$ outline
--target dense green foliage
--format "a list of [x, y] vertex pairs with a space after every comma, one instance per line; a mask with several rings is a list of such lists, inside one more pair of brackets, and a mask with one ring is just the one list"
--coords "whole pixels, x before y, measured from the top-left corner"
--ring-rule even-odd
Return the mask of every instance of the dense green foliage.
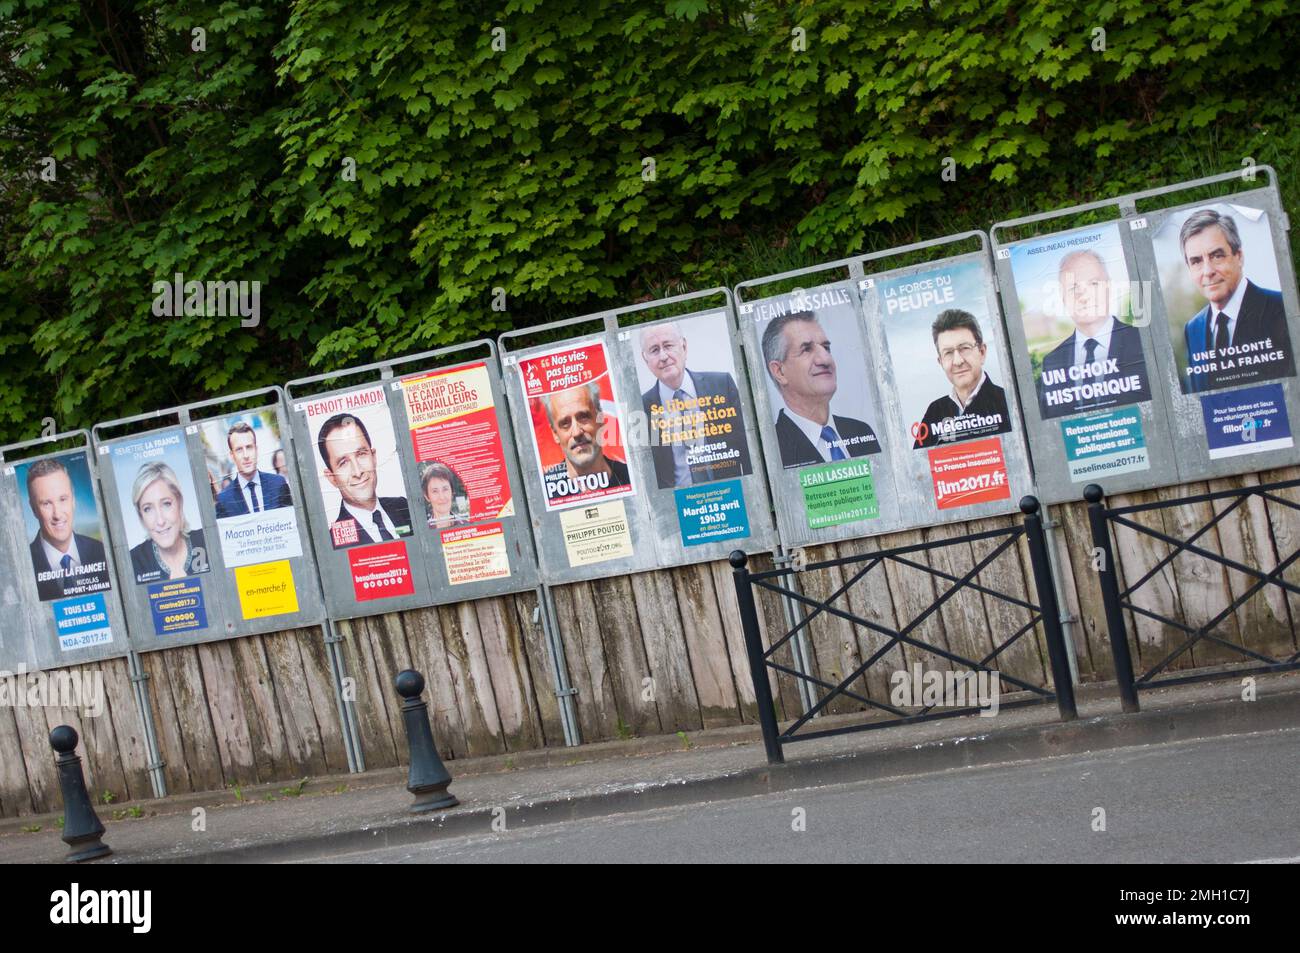
[[[36, 436], [46, 415], [61, 428], [477, 336], [685, 288], [706, 287], [840, 254], [989, 225], [996, 219], [1239, 166], [1243, 155], [1280, 167], [1287, 201], [1295, 199], [1300, 99], [1292, 64], [1300, 29], [1285, 0], [1081, 0], [891, 0], [887, 2], [509, 2], [494, 11], [460, 2], [347, 0], [255, 5], [0, 0], [0, 242], [0, 441]], [[242, 329], [238, 317], [154, 317], [154, 283], [179, 271], [187, 278], [262, 281], [260, 326]], [[491, 310], [495, 287], [507, 290], [507, 313]], [[955, 160], [956, 182], [940, 179], [944, 158]]]

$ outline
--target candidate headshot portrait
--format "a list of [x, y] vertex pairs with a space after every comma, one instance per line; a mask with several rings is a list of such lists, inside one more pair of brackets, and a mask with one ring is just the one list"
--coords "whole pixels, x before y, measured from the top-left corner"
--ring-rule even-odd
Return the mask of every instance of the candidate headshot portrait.
[[276, 455], [283, 456], [274, 412], [262, 412], [222, 421], [211, 421], [202, 426], [204, 448], [210, 479], [221, 481], [214, 501], [216, 517], [220, 519], [294, 506], [288, 479], [275, 468]]
[[467, 525], [469, 521], [466, 515], [469, 511], [468, 498], [463, 483], [451, 468], [443, 463], [435, 461], [424, 466], [421, 472], [421, 493], [425, 503], [427, 524], [430, 528], [439, 529]]
[[[330, 527], [331, 545], [336, 549], [395, 540], [413, 533], [408, 503], [405, 496], [379, 494], [382, 470], [392, 469], [395, 486], [401, 487], [400, 471], [390, 423], [383, 429], [384, 446], [376, 448], [366, 423], [359, 414], [346, 412], [334, 415], [323, 421], [317, 433], [316, 444], [323, 467], [321, 472], [322, 486], [332, 488], [340, 497], [339, 507]], [[386, 407], [382, 407], [384, 421], [388, 421]]]
[[1184, 393], [1195, 393], [1294, 374], [1280, 273], [1267, 215], [1263, 210], [1223, 203], [1169, 216], [1153, 240], [1164, 299]]
[[726, 314], [716, 313], [639, 327], [635, 335], [642, 408], [649, 426], [649, 436], [658, 488], [683, 487], [742, 476], [752, 471], [730, 334]]
[[167, 463], [155, 461], [140, 466], [130, 484], [130, 498], [136, 519], [145, 536], [144, 540], [131, 548], [129, 552], [133, 573], [138, 584], [175, 579], [209, 571], [210, 565], [202, 528], [191, 528], [185, 511], [187, 494], [176, 471]]
[[913, 433], [915, 449], [932, 447], [945, 443], [1010, 432], [1011, 420], [1005, 392], [986, 370], [989, 350], [978, 321], [972, 313], [960, 309], [946, 309], [937, 316], [930, 328], [936, 360], [951, 386], [951, 390], [930, 403]]
[[596, 380], [537, 398], [542, 404], [551, 436], [564, 458], [543, 471], [543, 481], [550, 483], [590, 476], [599, 477], [602, 488], [630, 486], [630, 473], [627, 464], [605, 454], [603, 445], [606, 420], [601, 404], [600, 386]]
[[1136, 327], [1135, 301], [1121, 232], [1117, 223], [1102, 225], [1018, 243], [1009, 250], [1025, 341], [1034, 371], [1040, 416], [1050, 418], [1152, 400], [1150, 378], [1140, 333]]
[[48, 601], [111, 589], [108, 567], [88, 466], [83, 452], [38, 460], [15, 468], [20, 485], [24, 485], [31, 517], [26, 524], [32, 534], [29, 551], [39, 599]]
[[[786, 469], [865, 456], [882, 450], [874, 429], [868, 421], [865, 379], [868, 372], [851, 309], [846, 320], [833, 323], [840, 340], [835, 342], [823, 318], [813, 311], [796, 311], [771, 318], [761, 332], [761, 349], [776, 412], [774, 421], [781, 464]], [[851, 378], [860, 384], [847, 394], [840, 384], [840, 360]]]

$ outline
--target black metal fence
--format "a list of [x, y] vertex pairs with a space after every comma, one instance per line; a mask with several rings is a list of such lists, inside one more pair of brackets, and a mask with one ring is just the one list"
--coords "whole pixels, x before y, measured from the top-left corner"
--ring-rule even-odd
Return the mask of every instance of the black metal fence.
[[[1196, 543], [1252, 496], [1299, 511], [1300, 505], [1278, 495], [1278, 491], [1300, 487], [1300, 479], [1112, 508], [1105, 507], [1103, 489], [1094, 483], [1084, 488], [1111, 649], [1123, 710], [1133, 713], [1139, 710], [1138, 690], [1300, 668], [1300, 652], [1279, 659], [1224, 639], [1214, 631], [1265, 586], [1272, 585], [1292, 594], [1300, 594], [1300, 588], [1283, 578], [1283, 572], [1300, 558], [1300, 548], [1279, 560], [1275, 567], [1267, 572], [1222, 555]], [[1198, 556], [1251, 577], [1255, 581], [1202, 625], [1194, 626], [1138, 603], [1133, 596], [1184, 552]], [[1126, 610], [1187, 634], [1187, 639], [1136, 677], [1124, 618]], [[1165, 543], [1171, 550], [1137, 579], [1121, 590], [1111, 531], [1114, 526], [1122, 526]], [[1133, 520], [1134, 515], [1168, 508], [1228, 500], [1232, 502], [1183, 540]], [[1210, 643], [1243, 657], [1244, 663], [1232, 668], [1161, 676], [1179, 659], [1201, 642]]]
[[[1062, 721], [1078, 717], [1038, 500], [1031, 496], [1022, 500], [1023, 523], [1003, 529], [989, 530], [860, 555], [754, 573], [748, 570], [746, 554], [737, 550], [730, 555], [746, 646], [768, 761], [775, 764], [784, 762], [783, 745], [788, 742], [976, 713], [979, 707], [955, 707], [936, 712], [931, 704], [915, 715], [851, 689], [851, 685], [897, 645], [911, 646], [969, 670], [969, 678], [983, 672], [1031, 695], [1000, 705], [1008, 708], [1056, 701]], [[993, 633], [993, 651], [980, 658], [968, 658], [915, 637], [918, 628], [963, 589], [1011, 603], [1028, 611], [1029, 621], [1010, 633]], [[886, 637], [886, 642], [837, 684], [775, 661], [774, 655], [821, 615], [837, 617]], [[834, 604], [877, 569], [889, 562], [928, 574], [949, 587], [917, 616], [895, 630]], [[1054, 691], [990, 667], [1009, 646], [1030, 634], [1039, 623], [1043, 624]], [[1031, 557], [1037, 602], [981, 584], [979, 575], [1003, 553], [1014, 548], [1023, 536]], [[763, 648], [754, 588], [765, 588], [809, 609], [802, 619]], [[778, 727], [768, 670], [809, 683], [820, 698], [783, 730]], [[952, 575], [912, 558], [930, 550], [997, 539], [996, 545], [963, 575]], [[894, 717], [819, 730], [801, 730], [836, 698], [848, 698]], [[844, 583], [823, 599], [813, 598], [784, 584], [791, 575], [813, 573], [834, 567], [855, 567]]]

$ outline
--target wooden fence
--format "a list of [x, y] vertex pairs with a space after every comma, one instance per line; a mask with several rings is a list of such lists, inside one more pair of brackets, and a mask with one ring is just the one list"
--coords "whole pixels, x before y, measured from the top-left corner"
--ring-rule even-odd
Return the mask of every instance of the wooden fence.
[[[753, 723], [755, 708], [729, 566], [721, 561], [556, 587], [554, 597], [582, 739], [591, 742]], [[412, 666], [425, 674], [435, 737], [448, 760], [564, 745], [554, 675], [533, 592], [338, 623], [367, 769], [403, 764], [407, 753], [392, 676]], [[200, 791], [346, 772], [345, 747], [322, 632], [304, 629], [147, 653], [142, 658], [169, 793]], [[60, 803], [47, 735], [63, 722], [78, 728], [91, 792], [118, 801], [151, 797], [147, 749], [125, 658], [79, 667], [102, 678], [106, 698], [103, 716], [83, 719], [77, 711], [16, 705], [0, 708], [0, 816], [56, 811]], [[1063, 593], [1081, 682], [1113, 677], [1086, 509], [1082, 501], [1052, 508]], [[1197, 626], [1243, 592], [1253, 580], [1202, 557], [1183, 553], [1139, 591], [1140, 604]], [[1253, 497], [1202, 538], [1205, 548], [1266, 571], [1300, 547], [1300, 513]], [[917, 638], [969, 657], [981, 657], [1028, 618], [1025, 610], [977, 592], [964, 590], [918, 627]], [[879, 567], [844, 596], [855, 613], [894, 629], [932, 605], [943, 579], [891, 562]], [[1222, 638], [1271, 653], [1295, 652], [1300, 600], [1267, 586], [1219, 626]], [[881, 644], [880, 635], [824, 614], [807, 627], [816, 675], [836, 683]], [[929, 541], [1004, 524], [1014, 516], [829, 544], [808, 550], [809, 561]], [[1122, 529], [1114, 546], [1123, 584], [1140, 578], [1169, 551], [1165, 543]], [[1034, 598], [1028, 553], [1018, 545], [985, 568], [978, 580], [990, 588]], [[1297, 477], [1300, 467], [1114, 497], [1110, 504], [1136, 503]], [[1135, 664], [1151, 665], [1182, 639], [1182, 632], [1135, 614], [1128, 621]], [[1040, 631], [998, 657], [998, 667], [1027, 681], [1045, 682], [1049, 666]], [[888, 699], [888, 671], [918, 662], [943, 669], [944, 659], [910, 646], [893, 650], [858, 686], [874, 699]], [[1184, 538], [1214, 515], [1208, 502], [1140, 515], [1171, 536]], [[962, 576], [994, 543], [942, 547], [913, 558], [951, 575]], [[770, 675], [781, 718], [802, 711], [793, 678]], [[843, 582], [842, 569], [799, 575], [805, 593], [825, 597]], [[1207, 643], [1178, 660], [1177, 669], [1235, 661], [1224, 649]], [[786, 631], [780, 599], [765, 592], [758, 602], [766, 634]], [[833, 704], [833, 713], [861, 707], [846, 699]], [[793, 668], [788, 645], [777, 659]], [[1300, 584], [1300, 566], [1283, 574]]]

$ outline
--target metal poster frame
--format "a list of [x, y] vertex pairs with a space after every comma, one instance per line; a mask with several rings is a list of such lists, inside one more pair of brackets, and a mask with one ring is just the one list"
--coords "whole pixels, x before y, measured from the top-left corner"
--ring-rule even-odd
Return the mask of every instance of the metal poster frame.
[[[1078, 502], [1087, 483], [1098, 483], [1108, 495], [1157, 488], [1281, 467], [1300, 463], [1300, 445], [1211, 459], [1199, 395], [1182, 393], [1164, 293], [1158, 271], [1153, 237], [1171, 216], [1210, 204], [1252, 205], [1268, 214], [1293, 357], [1300, 337], [1300, 309], [1288, 237], [1289, 221], [1278, 190], [1276, 172], [1269, 166], [1254, 166], [1243, 170], [1168, 185], [996, 223], [990, 230], [1010, 341], [1023, 394], [1034, 395], [1033, 375], [1011, 261], [1014, 247], [1113, 225], [1119, 230], [1129, 275], [1147, 314], [1143, 322], [1134, 322], [1153, 367], [1148, 367], [1152, 399], [1128, 407], [1138, 407], [1148, 466], [1143, 469], [1070, 475], [1062, 421], [1073, 423], [1094, 416], [1088, 410], [1056, 419], [1044, 419], [1036, 399], [1023, 402], [1040, 496], [1047, 503]], [[1115, 216], [1102, 222], [1068, 226], [1051, 234], [1008, 240], [1006, 232], [1044, 222], [1072, 219], [1111, 209]], [[1223, 189], [1219, 196], [1171, 205], [1149, 201], [1191, 190], [1252, 181], [1261, 173], [1268, 182], [1262, 186], [1239, 191]], [[1300, 413], [1300, 380], [1294, 375], [1266, 381], [1281, 387], [1286, 411], [1293, 422]], [[1245, 383], [1207, 392], [1220, 395], [1259, 385]]]
[[[734, 302], [729, 289], [718, 287], [601, 311], [501, 334], [498, 339], [511, 416], [520, 438], [520, 468], [530, 470], [525, 483], [531, 507], [543, 578], [551, 585], [715, 561], [736, 549], [767, 553], [777, 545], [766, 478], [759, 461], [759, 441], [751, 398], [739, 379], [745, 375], [743, 354], [736, 332]], [[744, 434], [751, 470], [733, 479], [698, 484], [706, 488], [732, 482], [738, 484], [749, 531], [746, 536], [688, 545], [684, 539], [674, 487], [659, 487], [651, 444], [639, 435], [649, 433], [649, 422], [640, 427], [644, 414], [633, 343], [636, 328], [673, 321], [682, 322], [722, 315], [728, 336], [737, 394], [745, 421]], [[635, 492], [617, 499], [624, 510], [630, 539], [629, 555], [603, 561], [572, 565], [561, 515], [583, 506], [547, 509], [541, 482], [536, 476], [530, 411], [520, 386], [520, 360], [587, 342], [603, 344], [611, 378], [617, 390], [621, 423], [629, 439], [624, 446]], [[581, 326], [592, 330], [563, 339], [511, 349], [512, 341]], [[684, 304], [721, 297], [720, 305], [683, 310]], [[630, 319], [666, 309], [673, 311], [643, 322]]]
[[[101, 489], [89, 431], [80, 429], [0, 447], [0, 606], [4, 609], [0, 644], [0, 671], [41, 671], [128, 656], [132, 645], [122, 604], [111, 531]], [[58, 627], [51, 606], [67, 599], [41, 600], [37, 590], [22, 509], [28, 505], [26, 490], [17, 484], [16, 466], [32, 464], [43, 459], [68, 456], [83, 453], [97, 511], [110, 588], [83, 598], [103, 597], [111, 641], [66, 649], [59, 646]], [[62, 446], [72, 440], [80, 440], [80, 446]]]

